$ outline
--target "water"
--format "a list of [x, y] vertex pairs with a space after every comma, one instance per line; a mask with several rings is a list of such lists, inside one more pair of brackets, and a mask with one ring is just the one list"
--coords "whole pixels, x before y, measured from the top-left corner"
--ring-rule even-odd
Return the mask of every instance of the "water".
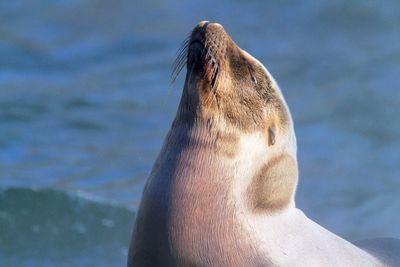
[[169, 1], [68, 1], [0, 1], [0, 197], [0, 266], [124, 266], [132, 223], [144, 181], [158, 152], [175, 113], [182, 87], [182, 75], [173, 86], [169, 86], [170, 67], [180, 43], [199, 21], [206, 19], [222, 23], [237, 44], [263, 62], [279, 83], [291, 109], [297, 134], [300, 175], [297, 203], [310, 217], [335, 232], [351, 239], [385, 236], [400, 237], [400, 152], [399, 85], [400, 59], [400, 3], [395, 1], [252, 1]]
[[124, 266], [128, 251], [126, 245], [129, 241], [129, 234], [133, 221], [133, 213], [125, 208], [105, 203], [98, 203], [90, 201], [83, 196], [69, 195], [55, 190], [35, 190], [23, 188], [11, 188], [0, 192], [0, 248], [1, 266]]

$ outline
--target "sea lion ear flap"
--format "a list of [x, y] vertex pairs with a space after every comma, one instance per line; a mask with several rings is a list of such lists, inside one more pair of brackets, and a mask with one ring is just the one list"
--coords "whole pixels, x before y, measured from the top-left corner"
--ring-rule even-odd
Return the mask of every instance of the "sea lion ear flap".
[[274, 145], [276, 140], [275, 141], [276, 137], [276, 127], [274, 123], [268, 127], [268, 145], [270, 146]]

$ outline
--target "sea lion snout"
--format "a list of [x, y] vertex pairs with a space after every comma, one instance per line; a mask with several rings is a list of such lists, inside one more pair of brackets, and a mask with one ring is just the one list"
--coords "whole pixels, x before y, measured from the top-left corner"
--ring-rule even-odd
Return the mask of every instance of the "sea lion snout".
[[223, 26], [217, 23], [213, 23], [206, 21], [202, 21], [194, 28], [190, 36], [187, 63], [188, 61], [188, 69], [190, 69], [206, 78], [209, 83], [212, 90], [216, 88], [216, 82], [218, 74], [221, 70], [223, 64], [226, 48], [230, 39], [224, 29]]
[[190, 42], [189, 47], [196, 43], [201, 43], [205, 50], [212, 49], [216, 49], [212, 46], [224, 41], [226, 38], [227, 34], [224, 29], [222, 25], [218, 23], [212, 23], [208, 21], [202, 21], [193, 29], [190, 38]]
[[218, 23], [212, 23], [208, 21], [202, 21], [193, 29], [190, 38], [190, 42], [189, 46], [190, 46], [196, 43], [201, 43], [206, 51], [203, 52], [207, 52], [211, 49], [216, 49], [220, 44], [227, 41], [227, 34], [224, 29], [222, 25]]
[[202, 21], [193, 29], [192, 33], [192, 37], [193, 39], [194, 35], [202, 35], [202, 37], [206, 36], [204, 35], [208, 30], [208, 32], [218, 30], [223, 30], [224, 32], [224, 29], [222, 25], [218, 23], [214, 23], [207, 21]]

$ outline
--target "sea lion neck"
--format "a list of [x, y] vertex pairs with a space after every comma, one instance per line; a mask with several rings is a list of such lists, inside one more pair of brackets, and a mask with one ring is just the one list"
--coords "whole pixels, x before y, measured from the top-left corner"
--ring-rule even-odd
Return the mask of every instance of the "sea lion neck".
[[240, 137], [240, 132], [228, 128], [224, 128], [218, 121], [217, 123], [218, 118], [199, 116], [189, 112], [184, 113], [180, 112], [174, 120], [167, 138], [169, 143], [174, 143], [181, 149], [196, 149], [200, 148], [209, 150], [209, 156], [212, 157], [214, 156], [218, 158], [220, 157], [232, 159], [238, 153], [238, 145]]

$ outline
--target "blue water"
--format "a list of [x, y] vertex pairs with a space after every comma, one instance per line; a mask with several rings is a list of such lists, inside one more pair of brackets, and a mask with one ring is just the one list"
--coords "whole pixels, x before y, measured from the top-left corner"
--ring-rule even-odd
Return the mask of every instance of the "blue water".
[[0, 192], [0, 266], [115, 266], [124, 266], [128, 251], [126, 246], [129, 241], [128, 234], [132, 226], [134, 217], [131, 211], [125, 208], [110, 204], [90, 201], [83, 195], [70, 195], [57, 191], [48, 189], [44, 190], [35, 190], [23, 188], [10, 188]]
[[281, 86], [293, 116], [297, 135], [300, 176], [297, 203], [310, 217], [335, 232], [351, 239], [385, 236], [400, 237], [400, 120], [399, 116], [400, 98], [400, 1], [343, 0], [333, 1], [210, 1], [87, 1], [68, 0], [64, 1], [0, 1], [0, 266], [124, 266], [134, 214], [144, 182], [174, 116], [182, 89], [183, 75], [170, 87], [170, 67], [181, 42], [198, 22], [205, 19], [222, 23], [237, 44], [263, 62]]

